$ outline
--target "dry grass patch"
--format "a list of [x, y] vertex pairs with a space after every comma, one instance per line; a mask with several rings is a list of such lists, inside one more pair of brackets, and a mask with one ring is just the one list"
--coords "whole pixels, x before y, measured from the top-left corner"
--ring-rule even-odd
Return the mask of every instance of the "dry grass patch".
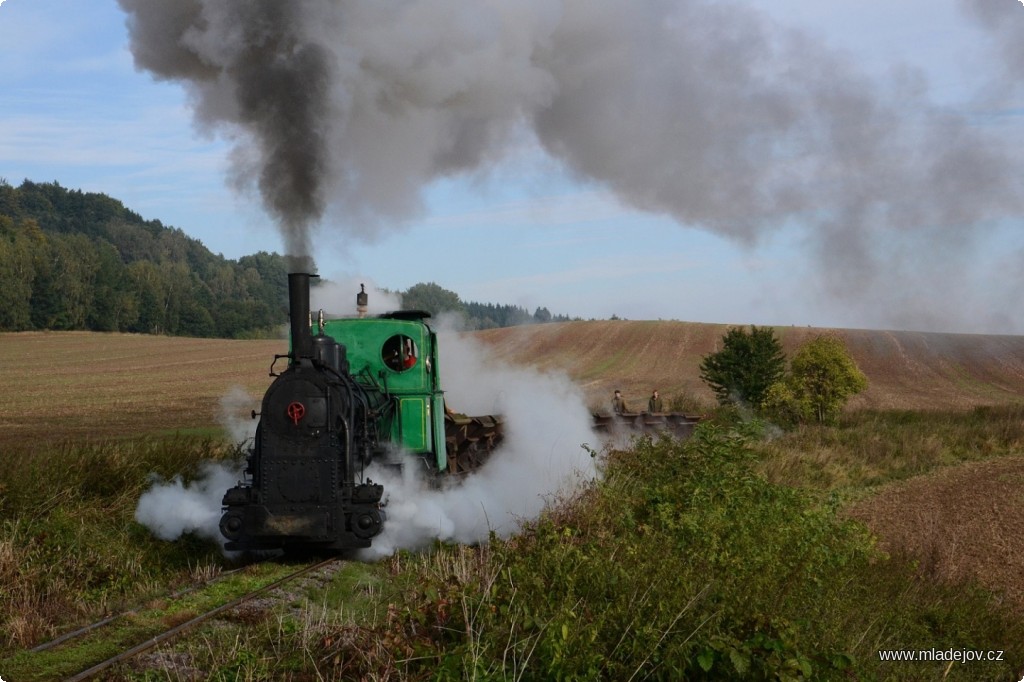
[[922, 574], [949, 583], [977, 581], [1003, 596], [1024, 613], [1024, 516], [1020, 514], [1024, 497], [1024, 455], [970, 463], [945, 469], [891, 486], [869, 499], [861, 501], [849, 510], [849, 515], [863, 521], [879, 536], [881, 547], [890, 553], [908, 555], [916, 559]]

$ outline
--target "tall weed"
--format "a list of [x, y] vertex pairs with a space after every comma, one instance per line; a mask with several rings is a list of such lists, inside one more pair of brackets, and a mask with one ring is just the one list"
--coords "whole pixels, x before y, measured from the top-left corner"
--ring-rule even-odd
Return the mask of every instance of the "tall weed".
[[985, 407], [959, 412], [861, 411], [846, 413], [837, 426], [804, 426], [754, 447], [763, 459], [761, 469], [772, 482], [824, 489], [850, 489], [855, 492], [868, 487], [925, 473], [941, 466], [1024, 452], [1024, 406]]
[[169, 583], [186, 580], [199, 564], [220, 564], [220, 552], [210, 543], [191, 538], [172, 544], [156, 540], [133, 520], [136, 503], [154, 473], [169, 477], [176, 473], [193, 474], [201, 461], [236, 456], [232, 449], [208, 439], [169, 438], [26, 448], [0, 460], [0, 632], [4, 632], [3, 646], [26, 646], [71, 625], [117, 608], [125, 601], [166, 590]]
[[[389, 666], [408, 679], [933, 679], [1008, 679], [1024, 661], [1024, 627], [995, 608], [986, 595], [967, 586], [954, 590], [921, 583], [907, 561], [880, 556], [863, 526], [837, 517], [838, 500], [771, 483], [757, 472], [758, 454], [743, 431], [705, 423], [688, 443], [640, 441], [633, 450], [610, 453], [601, 484], [525, 526], [521, 535], [480, 548], [438, 548], [409, 583], [392, 616], [376, 630], [376, 642], [387, 642]], [[957, 648], [966, 646], [1007, 650], [1003, 663], [976, 663], [967, 668], [946, 670], [942, 663], [881, 664], [876, 653], [882, 648]], [[325, 651], [325, 659], [343, 659], [344, 650]]]

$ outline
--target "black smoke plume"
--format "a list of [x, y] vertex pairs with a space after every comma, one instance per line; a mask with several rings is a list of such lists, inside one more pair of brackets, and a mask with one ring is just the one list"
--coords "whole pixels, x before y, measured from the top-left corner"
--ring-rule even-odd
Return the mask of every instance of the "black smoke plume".
[[[189, 0], [172, 2], [118, 0], [127, 13], [136, 64], [157, 76], [186, 84], [199, 126], [236, 136], [235, 179], [258, 184], [264, 203], [282, 226], [292, 255], [309, 256], [310, 233], [329, 211], [348, 236], [367, 238], [422, 211], [422, 188], [437, 178], [485, 169], [531, 138], [574, 173], [607, 186], [622, 202], [754, 246], [773, 230], [799, 224], [821, 277], [807, 285], [852, 309], [886, 309], [894, 324], [923, 328], [948, 327], [948, 317], [986, 304], [970, 294], [980, 275], [970, 264], [980, 239], [1001, 222], [1024, 213], [1021, 156], [997, 129], [931, 103], [924, 77], [908, 68], [887, 83], [877, 83], [813, 37], [781, 26], [744, 3], [715, 0], [412, 0], [385, 3], [348, 0]], [[998, 37], [1009, 74], [1020, 75], [1023, 9], [1016, 0], [960, 0], [965, 9]], [[1001, 301], [993, 315], [978, 311], [973, 328], [999, 328], [1024, 311]], [[1005, 285], [1000, 294], [1016, 302]]]
[[[202, 126], [234, 124], [233, 132], [246, 132], [235, 153], [240, 157], [236, 166], [241, 173], [254, 172], [264, 204], [283, 228], [289, 254], [296, 257], [309, 256], [308, 229], [320, 219], [325, 205], [322, 178], [329, 173], [326, 125], [330, 115], [329, 98], [333, 60], [327, 48], [307, 40], [304, 22], [308, 17], [299, 3], [264, 0], [253, 2], [149, 2], [145, 0], [119, 0], [130, 17], [132, 49], [137, 65], [162, 78], [185, 81], [192, 97], [197, 121]], [[250, 153], [247, 143], [256, 145]]]

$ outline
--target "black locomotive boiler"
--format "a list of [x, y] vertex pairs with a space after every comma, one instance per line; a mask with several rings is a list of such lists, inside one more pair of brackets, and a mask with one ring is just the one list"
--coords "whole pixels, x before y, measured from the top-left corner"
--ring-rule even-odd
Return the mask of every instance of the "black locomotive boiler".
[[328, 320], [320, 312], [315, 336], [310, 311], [310, 280], [314, 275], [293, 272], [289, 277], [291, 352], [273, 359], [288, 358], [288, 367], [275, 378], [263, 397], [254, 444], [248, 456], [245, 480], [225, 493], [220, 528], [229, 550], [308, 549], [329, 551], [365, 548], [381, 532], [385, 519], [382, 503], [385, 490], [366, 476], [367, 467], [376, 460], [399, 466], [413, 465], [432, 474], [464, 473], [478, 466], [501, 439], [501, 419], [458, 415], [446, 409], [439, 379], [436, 335], [426, 322], [430, 314], [420, 311], [400, 311], [367, 317], [365, 292], [357, 295], [357, 316]]
[[350, 376], [345, 347], [326, 335], [313, 336], [309, 326], [309, 274], [289, 274], [289, 296], [292, 347], [287, 368], [277, 376], [263, 397], [254, 444], [248, 459], [248, 482], [227, 490], [223, 500], [225, 510], [219, 525], [229, 550], [269, 549], [308, 546], [336, 549], [367, 547], [382, 528], [383, 518], [379, 507], [384, 488], [360, 476], [377, 446], [378, 436], [369, 421], [379, 402]]

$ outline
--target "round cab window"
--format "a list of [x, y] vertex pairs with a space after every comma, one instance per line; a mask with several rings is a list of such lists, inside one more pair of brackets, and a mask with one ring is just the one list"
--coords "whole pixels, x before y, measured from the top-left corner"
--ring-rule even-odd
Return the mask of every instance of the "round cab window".
[[395, 371], [402, 372], [415, 366], [418, 361], [418, 349], [412, 338], [404, 335], [394, 335], [385, 342], [382, 349], [382, 359], [387, 367]]

